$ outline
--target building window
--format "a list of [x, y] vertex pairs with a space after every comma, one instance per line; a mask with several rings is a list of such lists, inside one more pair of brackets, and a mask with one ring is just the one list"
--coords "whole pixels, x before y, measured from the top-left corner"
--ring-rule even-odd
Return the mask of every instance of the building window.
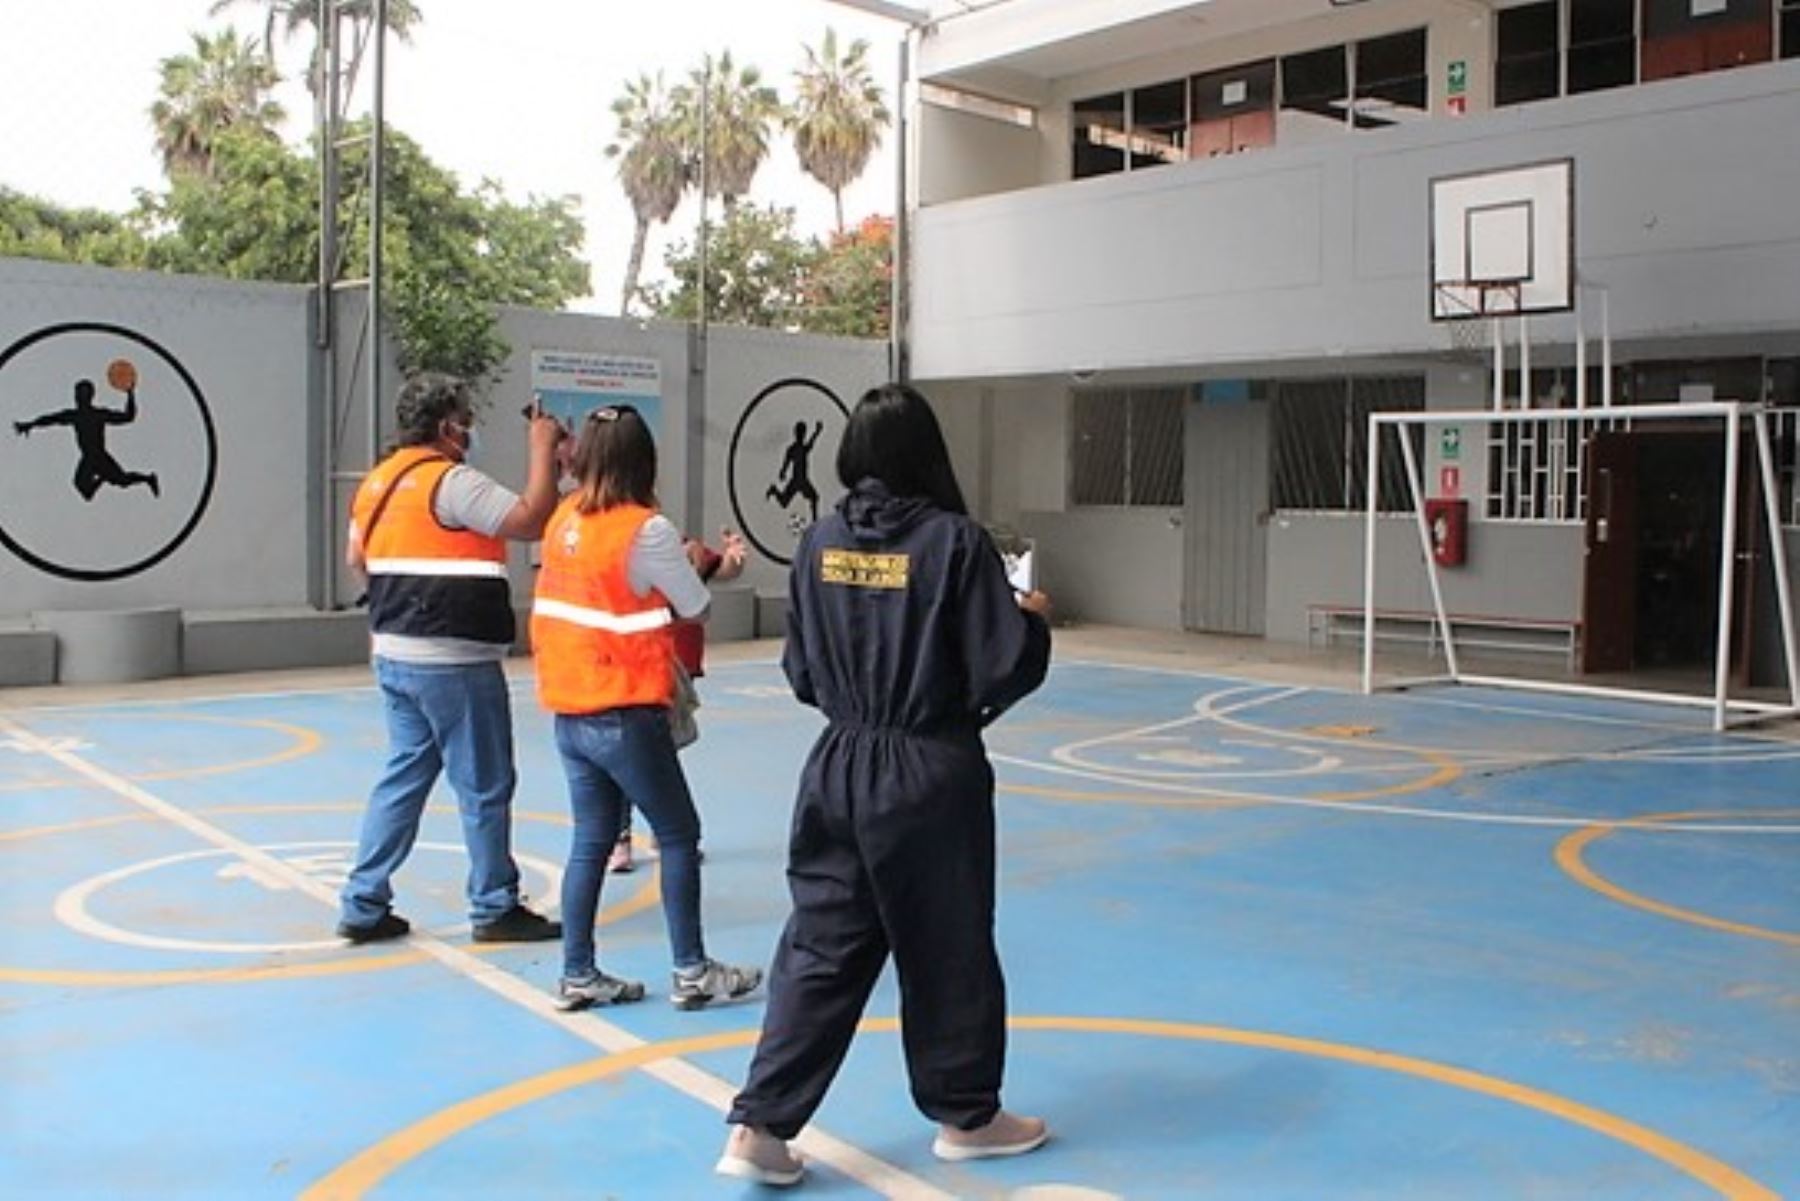
[[1191, 109], [1190, 158], [1207, 158], [1236, 153], [1274, 144], [1276, 133], [1275, 111], [1276, 67], [1274, 59], [1194, 76], [1190, 82]]
[[1633, 84], [1637, 77], [1637, 45], [1636, 0], [1581, 0], [1570, 5], [1568, 17], [1568, 93], [1575, 94]]
[[1187, 85], [1184, 79], [1136, 89], [1131, 93], [1130, 118], [1130, 165], [1133, 170], [1183, 161], [1187, 158]]
[[1125, 170], [1125, 136], [1126, 124], [1125, 97], [1122, 92], [1075, 102], [1073, 109], [1074, 142], [1073, 173], [1077, 179]]
[[1284, 144], [1302, 144], [1340, 136], [1346, 128], [1349, 99], [1349, 76], [1346, 46], [1339, 45], [1301, 54], [1286, 56], [1280, 60], [1280, 105], [1277, 129], [1278, 141]]
[[1779, 16], [1780, 32], [1780, 57], [1784, 59], [1800, 58], [1800, 0], [1783, 0]]
[[1429, 92], [1427, 74], [1427, 36], [1424, 28], [1356, 43], [1354, 79], [1355, 103], [1353, 107], [1355, 126], [1359, 129], [1377, 129], [1425, 117], [1429, 111]]
[[1774, 57], [1775, 12], [1770, 0], [1643, 0], [1642, 78], [1647, 81], [1677, 77], [1767, 61]]
[[1561, 89], [1560, 16], [1558, 0], [1545, 1], [1502, 10], [1498, 14], [1498, 49], [1495, 73], [1495, 105], [1502, 106], [1558, 97]]
[[[1274, 509], [1309, 511], [1361, 510], [1367, 504], [1365, 483], [1368, 421], [1371, 412], [1424, 410], [1425, 380], [1421, 377], [1372, 377], [1368, 378], [1285, 381], [1275, 384], [1271, 412], [1272, 469], [1271, 496]], [[1384, 512], [1410, 509], [1410, 496], [1396, 428], [1383, 430], [1382, 466], [1377, 505]], [[1423, 436], [1419, 428], [1409, 426], [1421, 469]]]
[[1800, 467], [1797, 463], [1796, 447], [1800, 440], [1800, 358], [1772, 359], [1768, 364], [1768, 403], [1772, 406], [1771, 431], [1778, 476], [1778, 508], [1786, 525], [1800, 529]]
[[1071, 446], [1072, 501], [1075, 505], [1173, 507], [1183, 504], [1183, 468], [1185, 389], [1174, 387], [1083, 390], [1074, 395]]

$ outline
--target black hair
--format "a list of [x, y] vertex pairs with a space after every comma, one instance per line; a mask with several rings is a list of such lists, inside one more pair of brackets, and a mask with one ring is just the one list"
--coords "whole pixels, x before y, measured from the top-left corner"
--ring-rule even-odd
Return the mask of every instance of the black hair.
[[570, 467], [578, 479], [579, 509], [583, 514], [606, 510], [626, 503], [656, 508], [657, 453], [650, 428], [636, 409], [628, 405], [605, 406], [590, 412], [583, 425]]
[[428, 445], [441, 437], [441, 424], [448, 419], [473, 410], [473, 395], [468, 383], [459, 377], [445, 373], [423, 372], [408, 378], [399, 390], [395, 410], [397, 443], [402, 446]]
[[924, 497], [946, 512], [967, 515], [967, 510], [938, 421], [926, 397], [907, 384], [891, 383], [866, 391], [853, 410], [838, 450], [836, 472], [847, 489], [866, 479], [877, 479], [895, 496]]

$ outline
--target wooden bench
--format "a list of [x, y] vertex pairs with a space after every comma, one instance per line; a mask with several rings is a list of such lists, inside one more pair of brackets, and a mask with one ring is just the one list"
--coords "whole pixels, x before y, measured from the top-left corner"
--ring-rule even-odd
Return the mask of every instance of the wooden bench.
[[[1494, 651], [1503, 653], [1560, 655], [1571, 671], [1579, 665], [1582, 624], [1577, 620], [1538, 619], [1451, 613], [1449, 617], [1458, 650]], [[1441, 636], [1434, 612], [1377, 608], [1375, 628], [1376, 642], [1422, 644], [1431, 657], [1440, 653]], [[1364, 634], [1364, 610], [1359, 606], [1309, 605], [1309, 643], [1329, 646], [1344, 642], [1360, 645]]]

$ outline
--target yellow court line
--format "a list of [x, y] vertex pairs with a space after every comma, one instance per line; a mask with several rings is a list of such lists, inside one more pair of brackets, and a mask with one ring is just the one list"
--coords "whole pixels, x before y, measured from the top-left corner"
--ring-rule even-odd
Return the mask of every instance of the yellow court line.
[[[290, 735], [295, 740], [290, 746], [266, 756], [246, 760], [159, 771], [121, 777], [139, 783], [199, 778], [253, 770], [289, 762], [317, 752], [324, 744], [323, 736], [310, 728], [274, 720], [218, 717], [187, 714], [118, 714], [108, 716], [108, 720], [146, 720], [206, 722], [231, 726], [267, 729]], [[0, 783], [0, 792], [15, 792], [83, 787], [88, 782], [75, 776], [44, 781], [15, 781]]]
[[1555, 863], [1569, 876], [1584, 886], [1622, 904], [1677, 921], [1729, 933], [1800, 947], [1800, 933], [1784, 931], [1729, 920], [1668, 904], [1626, 889], [1601, 876], [1586, 863], [1584, 853], [1588, 846], [1618, 831], [1636, 829], [1654, 829], [1679, 822], [1729, 817], [1741, 820], [1747, 816], [1788, 817], [1800, 816], [1798, 809], [1769, 809], [1747, 814], [1742, 811], [1699, 811], [1650, 815], [1629, 821], [1585, 827], [1561, 839], [1554, 850]]
[[1381, 788], [1346, 792], [1332, 792], [1317, 794], [1313, 799], [1330, 801], [1349, 802], [1380, 799], [1423, 792], [1448, 785], [1462, 776], [1465, 770], [1462, 765], [1437, 752], [1419, 749], [1413, 752], [1438, 768], [1432, 774], [1415, 780]]
[[[1007, 1025], [1014, 1030], [1133, 1035], [1246, 1046], [1327, 1059], [1432, 1081], [1508, 1102], [1585, 1128], [1658, 1159], [1733, 1201], [1779, 1201], [1779, 1195], [1730, 1165], [1631, 1121], [1544, 1091], [1466, 1069], [1350, 1045], [1251, 1030], [1183, 1022], [1087, 1017], [1038, 1016], [1012, 1018]], [[299, 1201], [355, 1201], [399, 1168], [475, 1126], [519, 1107], [656, 1062], [754, 1044], [760, 1031], [739, 1030], [651, 1044], [530, 1077], [452, 1105], [390, 1135], [337, 1167], [303, 1192]], [[898, 1031], [899, 1023], [891, 1018], [866, 1019], [857, 1028], [863, 1034]]]
[[[128, 987], [177, 984], [254, 983], [277, 979], [319, 978], [385, 970], [425, 962], [428, 957], [419, 951], [372, 955], [346, 947], [346, 958], [291, 964], [267, 964], [250, 967], [117, 971], [20, 968], [0, 965], [0, 982], [73, 987]], [[596, 921], [603, 926], [614, 924], [656, 906], [660, 901], [660, 861], [645, 875], [643, 887], [624, 900], [601, 910]], [[231, 804], [194, 811], [196, 816], [284, 813], [360, 812], [363, 804], [334, 802], [272, 805]], [[81, 832], [106, 826], [158, 820], [151, 813], [102, 816], [58, 825], [0, 833], [1, 842]], [[567, 826], [571, 824], [568, 816], [520, 810], [513, 813], [515, 819]], [[471, 944], [464, 949], [475, 955], [499, 954], [511, 948], [505, 945]], [[448, 813], [454, 811], [435, 807], [427, 812]]]

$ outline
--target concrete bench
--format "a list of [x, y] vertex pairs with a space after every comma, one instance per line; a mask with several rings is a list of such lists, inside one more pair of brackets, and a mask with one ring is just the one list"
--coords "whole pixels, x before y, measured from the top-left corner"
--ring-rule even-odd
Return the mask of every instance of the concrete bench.
[[51, 631], [21, 626], [0, 629], [0, 687], [27, 687], [53, 684], [56, 679], [57, 638]]
[[367, 662], [369, 655], [368, 621], [364, 610], [321, 611], [302, 607], [217, 611], [188, 611], [182, 617], [182, 672], [191, 675], [353, 665]]
[[162, 678], [178, 674], [181, 666], [181, 613], [175, 607], [151, 607], [130, 609], [48, 611], [34, 615], [34, 623], [54, 635], [57, 647], [57, 681], [66, 684], [114, 683]]
[[[1581, 622], [1574, 620], [1513, 618], [1489, 615], [1449, 614], [1458, 649], [1516, 654], [1554, 654], [1562, 657], [1567, 667], [1574, 669], [1579, 659]], [[1423, 644], [1428, 655], [1437, 655], [1442, 641], [1435, 614], [1420, 611], [1376, 609], [1376, 641]], [[1309, 641], [1332, 645], [1340, 642], [1361, 645], [1364, 629], [1364, 611], [1358, 606], [1313, 606], [1309, 608]]]

